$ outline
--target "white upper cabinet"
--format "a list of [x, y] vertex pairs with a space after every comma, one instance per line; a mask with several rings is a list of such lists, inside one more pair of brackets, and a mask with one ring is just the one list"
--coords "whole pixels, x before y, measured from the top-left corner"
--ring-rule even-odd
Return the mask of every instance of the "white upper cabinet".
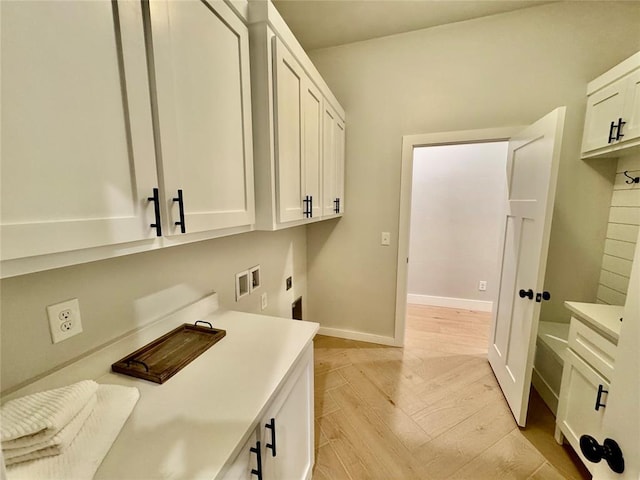
[[97, 0], [89, 2], [1, 2], [2, 112], [1, 257], [3, 261], [55, 253], [156, 238], [153, 202], [147, 201], [157, 184], [153, 133], [142, 12], [139, 3]]
[[274, 37], [275, 66], [275, 115], [277, 168], [277, 198], [279, 221], [283, 223], [303, 219], [302, 197], [303, 179], [302, 127], [303, 93], [304, 73], [296, 60], [279, 40]]
[[640, 51], [588, 84], [587, 109], [586, 113], [582, 147], [582, 158], [600, 156], [618, 156], [624, 154], [629, 148], [640, 145]]
[[303, 169], [303, 192], [305, 205], [306, 218], [317, 218], [321, 216], [322, 209], [321, 184], [322, 174], [321, 170], [322, 164], [322, 123], [323, 99], [320, 92], [311, 81], [307, 80], [303, 83]]
[[[256, 229], [276, 230], [337, 216], [344, 211], [342, 205], [336, 214], [337, 198], [343, 198], [345, 113], [291, 32], [270, 2], [251, 2], [249, 3], [254, 144], [254, 157], [256, 200]], [[327, 109], [331, 110], [333, 121], [328, 125], [326, 114]], [[330, 142], [330, 151], [325, 150]], [[332, 206], [326, 209], [327, 202]]]
[[148, 3], [152, 46], [158, 125], [159, 170], [164, 189], [163, 210], [168, 226], [165, 235], [209, 231], [254, 224], [253, 169], [248, 36], [247, 28], [223, 2], [210, 2], [197, 0], [175, 1], [158, 0]]
[[327, 103], [325, 103], [323, 112], [323, 205], [322, 212], [323, 216], [335, 216], [344, 212], [344, 151], [345, 129], [344, 124], [333, 108]]
[[248, 28], [225, 2], [212, 0], [154, 1], [120, 1], [96, 0], [65, 2], [0, 2], [2, 29], [2, 128], [1, 253], [3, 277], [96, 260], [170, 245], [252, 230], [255, 216]]

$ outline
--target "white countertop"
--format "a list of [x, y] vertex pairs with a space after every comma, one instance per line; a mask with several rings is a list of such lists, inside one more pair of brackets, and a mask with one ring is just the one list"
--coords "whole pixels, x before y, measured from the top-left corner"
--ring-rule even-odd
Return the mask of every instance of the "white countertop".
[[587, 324], [612, 341], [617, 344], [622, 323], [620, 320], [623, 316], [624, 310], [624, 306], [616, 306], [600, 304], [564, 301], [564, 304], [574, 315], [582, 321]]
[[[189, 323], [202, 319], [227, 332], [225, 337], [162, 385], [106, 371], [116, 361], [183, 322], [184, 317], [171, 317], [133, 334], [85, 359], [85, 364], [65, 369], [51, 376], [53, 380], [39, 381], [11, 396], [76, 381], [78, 377], [95, 378], [98, 383], [134, 386], [140, 390], [140, 399], [97, 472], [94, 479], [213, 479], [222, 473], [227, 463], [232, 461], [257, 424], [266, 406], [283, 384], [291, 367], [309, 346], [318, 328], [315, 323], [230, 311], [223, 311], [193, 318]], [[92, 371], [98, 361], [100, 365], [100, 375], [86, 375]]]

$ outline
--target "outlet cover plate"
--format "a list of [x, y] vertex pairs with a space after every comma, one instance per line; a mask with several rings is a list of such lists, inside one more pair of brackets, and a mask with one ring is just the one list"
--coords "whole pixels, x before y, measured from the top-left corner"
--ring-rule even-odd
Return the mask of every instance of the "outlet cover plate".
[[55, 344], [81, 333], [83, 331], [82, 326], [79, 303], [77, 297], [63, 302], [47, 306], [47, 311], [52, 342]]

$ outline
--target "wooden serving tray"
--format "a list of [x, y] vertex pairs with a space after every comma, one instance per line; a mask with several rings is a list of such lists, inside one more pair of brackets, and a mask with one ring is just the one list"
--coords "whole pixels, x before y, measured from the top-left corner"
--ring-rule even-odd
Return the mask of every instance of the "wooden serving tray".
[[[184, 324], [153, 341], [118, 361], [112, 365], [112, 371], [162, 384], [220, 340], [226, 335], [226, 331], [209, 327], [199, 326], [196, 321], [196, 325]], [[204, 324], [212, 325], [208, 322], [199, 321]]]

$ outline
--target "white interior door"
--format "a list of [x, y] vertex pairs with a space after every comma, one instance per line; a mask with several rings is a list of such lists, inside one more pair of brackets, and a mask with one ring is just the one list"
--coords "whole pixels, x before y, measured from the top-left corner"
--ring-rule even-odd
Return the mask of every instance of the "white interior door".
[[505, 210], [499, 288], [493, 319], [488, 357], [493, 370], [519, 426], [525, 426], [535, 345], [543, 288], [551, 223], [565, 112], [565, 107], [560, 107], [510, 139], [507, 163], [507, 194]]
[[[635, 255], [623, 317], [623, 322], [617, 347], [615, 369], [607, 397], [603, 423], [603, 437], [596, 439], [601, 446], [606, 438], [614, 439], [620, 447], [624, 460], [624, 472], [620, 474], [615, 473], [610, 469], [606, 460], [597, 463], [593, 479], [637, 480], [640, 476], [640, 354], [638, 347], [640, 343], [640, 247], [636, 247]], [[636, 245], [640, 245], [640, 236]]]

